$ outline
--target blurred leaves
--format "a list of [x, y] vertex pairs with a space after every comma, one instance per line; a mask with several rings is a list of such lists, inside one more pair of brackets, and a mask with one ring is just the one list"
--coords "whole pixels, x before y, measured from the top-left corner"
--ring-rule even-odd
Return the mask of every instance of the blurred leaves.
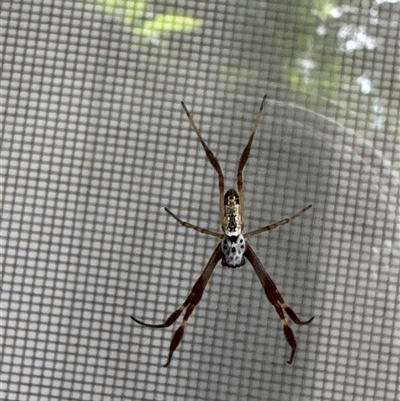
[[188, 17], [180, 15], [170, 14], [166, 14], [162, 15], [159, 15], [151, 20], [145, 22], [140, 30], [140, 33], [145, 36], [153, 36], [161, 34], [164, 32], [180, 32], [189, 31], [193, 30], [201, 25], [201, 20]]
[[328, 0], [312, 0], [311, 11], [300, 16], [301, 28], [297, 37], [297, 43], [291, 47], [295, 50], [289, 64], [284, 67], [284, 73], [291, 83], [293, 88], [300, 91], [306, 96], [310, 95], [317, 100], [321, 96], [333, 99], [337, 98], [339, 89], [343, 78], [341, 74], [342, 66], [342, 55], [336, 51], [336, 38], [333, 33], [330, 33], [327, 24], [339, 14], [338, 8], [334, 1]]
[[164, 33], [179, 32], [186, 32], [191, 31], [201, 26], [202, 20], [180, 14], [168, 13], [154, 16], [149, 13], [152, 17], [146, 18], [146, 8], [150, 2], [149, 0], [94, 0], [94, 4], [97, 9], [101, 8], [105, 13], [120, 17], [123, 21], [124, 25], [130, 26], [135, 34], [147, 37], [157, 37]]

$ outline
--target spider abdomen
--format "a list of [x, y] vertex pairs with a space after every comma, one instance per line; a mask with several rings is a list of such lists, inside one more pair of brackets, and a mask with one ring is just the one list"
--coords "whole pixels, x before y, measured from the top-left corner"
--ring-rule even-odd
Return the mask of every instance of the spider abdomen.
[[245, 245], [245, 240], [242, 234], [236, 236], [225, 236], [221, 244], [223, 255], [222, 261], [222, 265], [233, 268], [236, 268], [244, 265], [245, 263], [244, 254], [246, 246]]
[[238, 193], [233, 189], [229, 189], [226, 193], [224, 197], [224, 220], [223, 229], [225, 234], [230, 238], [234, 238], [240, 235], [242, 228], [242, 219], [240, 213], [240, 199]]

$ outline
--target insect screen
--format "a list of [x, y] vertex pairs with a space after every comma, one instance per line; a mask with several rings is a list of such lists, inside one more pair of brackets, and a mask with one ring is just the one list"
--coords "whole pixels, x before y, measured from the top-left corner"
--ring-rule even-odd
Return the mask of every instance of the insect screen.
[[[98, 0], [76, 1], [15, 0], [1, 2], [3, 55], [2, 62], [3, 124], [1, 146], [2, 176], [2, 362], [1, 366], [2, 398], [9, 400], [230, 400], [346, 400], [369, 401], [399, 399], [400, 330], [399, 123], [400, 81], [399, 74], [400, 4], [397, 0], [363, 1], [156, 1]], [[289, 224], [247, 239], [287, 303], [303, 321], [315, 317], [309, 325], [299, 325], [287, 318], [298, 345], [292, 366], [285, 363], [292, 353], [276, 309], [268, 300], [250, 261], [237, 269], [217, 265], [201, 299], [187, 323], [186, 330], [168, 368], [162, 366], [167, 360], [170, 343], [185, 314], [168, 328], [142, 327], [129, 317], [159, 325], [186, 300], [220, 239], [180, 225], [164, 208], [196, 226], [220, 233], [218, 177], [181, 105], [182, 100], [225, 173], [225, 189], [236, 188], [237, 169], [264, 95], [267, 101], [254, 138], [244, 174], [245, 233], [284, 219], [309, 204], [314, 206]], [[269, 287], [271, 300], [277, 296]]]

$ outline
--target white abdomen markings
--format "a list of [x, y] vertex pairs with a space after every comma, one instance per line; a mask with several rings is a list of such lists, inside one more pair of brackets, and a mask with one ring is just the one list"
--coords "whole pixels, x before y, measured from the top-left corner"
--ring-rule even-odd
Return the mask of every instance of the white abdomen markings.
[[234, 268], [242, 266], [245, 264], [244, 254], [245, 250], [245, 240], [242, 234], [238, 236], [230, 236], [232, 237], [225, 236], [222, 242], [222, 253], [223, 251], [222, 265]]

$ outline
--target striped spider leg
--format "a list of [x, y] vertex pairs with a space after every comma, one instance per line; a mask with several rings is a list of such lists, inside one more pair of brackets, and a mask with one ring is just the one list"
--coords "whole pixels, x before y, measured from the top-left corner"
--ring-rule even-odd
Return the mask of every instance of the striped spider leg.
[[264, 96], [248, 142], [241, 155], [237, 173], [237, 191], [233, 189], [224, 190], [224, 175], [217, 159], [204, 141], [199, 130], [195, 124], [191, 115], [183, 102], [182, 104], [191, 125], [202, 145], [209, 161], [218, 174], [219, 186], [219, 195], [220, 221], [223, 234], [191, 224], [182, 220], [166, 207], [165, 211], [183, 226], [221, 239], [207, 264], [184, 303], [162, 324], [149, 324], [130, 316], [135, 322], [147, 327], [163, 328], [171, 326], [185, 310], [182, 322], [176, 331], [171, 342], [166, 367], [170, 364], [173, 354], [182, 339], [189, 317], [200, 300], [216, 265], [221, 261], [222, 265], [232, 268], [236, 268], [245, 265], [245, 258], [251, 263], [269, 301], [275, 308], [281, 320], [285, 336], [292, 350], [290, 357], [287, 363], [292, 364], [297, 345], [294, 335], [285, 316], [285, 312], [295, 324], [302, 325], [310, 323], [313, 319], [302, 321], [284, 300], [272, 279], [268, 274], [255, 252], [245, 239], [257, 234], [275, 229], [290, 222], [300, 216], [313, 205], [308, 205], [290, 217], [246, 233], [242, 233], [244, 226], [244, 191], [243, 170], [249, 157], [253, 139], [262, 116], [267, 96]]

